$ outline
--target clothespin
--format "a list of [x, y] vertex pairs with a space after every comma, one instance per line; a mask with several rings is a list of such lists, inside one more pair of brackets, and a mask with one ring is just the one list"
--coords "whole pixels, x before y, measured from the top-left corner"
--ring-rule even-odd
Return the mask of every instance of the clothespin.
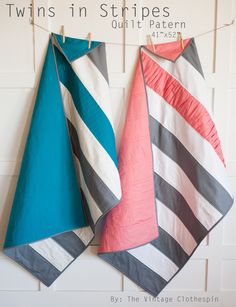
[[147, 35], [147, 39], [148, 45], [149, 43], [152, 47], [153, 52], [155, 53], [155, 47], [152, 40], [151, 35]]
[[88, 49], [92, 48], [91, 47], [91, 32], [89, 32], [88, 35]]
[[65, 43], [65, 28], [63, 24], [61, 27], [61, 32], [63, 43]]
[[183, 39], [182, 34], [181, 32], [177, 32], [178, 38], [177, 38], [179, 42], [180, 40], [182, 50], [184, 50], [184, 43]]

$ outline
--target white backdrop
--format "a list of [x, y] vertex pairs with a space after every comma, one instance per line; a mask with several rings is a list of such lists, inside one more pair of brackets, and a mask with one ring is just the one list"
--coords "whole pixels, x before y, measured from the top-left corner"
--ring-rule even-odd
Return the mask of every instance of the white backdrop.
[[[186, 23], [186, 29], [181, 30], [184, 37], [195, 36], [209, 91], [209, 106], [213, 112], [215, 121], [221, 138], [230, 178], [236, 193], [236, 126], [235, 122], [236, 112], [236, 25], [206, 35], [197, 37], [201, 33], [230, 22], [236, 14], [236, 0], [140, 0], [119, 0], [110, 1], [90, 0], [84, 1], [34, 0], [35, 9], [40, 6], [46, 7], [55, 6], [57, 14], [55, 18], [35, 16], [35, 22], [40, 25], [55, 32], [59, 32], [61, 24], [65, 25], [66, 35], [85, 38], [88, 32], [92, 32], [93, 39], [109, 42], [106, 47], [112, 98], [111, 102], [114, 115], [118, 146], [125, 118], [127, 97], [138, 48], [130, 44], [145, 43], [146, 34], [152, 33], [145, 22], [143, 29], [111, 29], [112, 15], [105, 18], [99, 18], [98, 8], [101, 3], [132, 6], [133, 2], [140, 6], [170, 7], [168, 21], [182, 21]], [[0, 244], [2, 245], [15, 188], [20, 163], [33, 107], [35, 94], [48, 40], [48, 33], [39, 28], [30, 26], [28, 13], [23, 17], [17, 17], [15, 7], [27, 6], [32, 2], [28, 0], [17, 0], [7, 1], [1, 0], [0, 7], [0, 126]], [[12, 307], [65, 306], [101, 306], [105, 307], [114, 305], [125, 306], [155, 306], [156, 302], [143, 302], [145, 293], [124, 276], [107, 264], [95, 256], [99, 239], [98, 237], [92, 246], [67, 269], [49, 289], [0, 252], [0, 307]], [[236, 299], [236, 210], [235, 205], [228, 215], [212, 232], [196, 251], [192, 258], [178, 275], [159, 296], [174, 301], [160, 304], [173, 307], [180, 306], [192, 306], [187, 300], [194, 296], [202, 300], [193, 306], [213, 306], [234, 307]], [[88, 8], [88, 18], [71, 17], [64, 12], [73, 3]], [[162, 36], [154, 39], [155, 43], [171, 40]], [[6, 3], [13, 3], [11, 18]], [[204, 303], [202, 297], [206, 297], [215, 303]], [[129, 11], [125, 18], [133, 19]], [[117, 297], [117, 304], [113, 301]]]

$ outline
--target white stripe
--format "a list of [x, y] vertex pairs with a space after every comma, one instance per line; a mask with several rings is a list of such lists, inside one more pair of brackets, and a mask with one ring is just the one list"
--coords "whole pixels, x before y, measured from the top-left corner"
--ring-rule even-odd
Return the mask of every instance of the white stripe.
[[102, 214], [101, 210], [100, 209], [90, 193], [85, 182], [81, 167], [78, 159], [75, 155], [74, 157], [76, 164], [77, 171], [79, 178], [81, 189], [82, 189], [88, 204], [89, 209], [94, 223], [94, 225]]
[[30, 244], [29, 245], [43, 257], [47, 260], [53, 265], [60, 271], [62, 271], [72, 262], [74, 258], [62, 247], [55, 241], [53, 239], [49, 238], [44, 240], [43, 240]]
[[159, 275], [164, 279], [168, 282], [178, 270], [179, 269], [176, 265], [175, 263], [174, 263], [154, 246], [150, 244], [147, 244], [130, 250], [128, 250], [128, 254], [129, 253]]
[[184, 57], [180, 56], [175, 62], [169, 61], [160, 57], [156, 57], [149, 52], [144, 51], [159, 65], [180, 83], [185, 89], [203, 105], [207, 108], [208, 112], [211, 113], [210, 105], [207, 101], [207, 90], [206, 83], [203, 77]]
[[159, 175], [179, 192], [185, 199], [191, 209], [193, 213], [203, 226], [208, 230], [222, 217], [222, 214], [217, 210], [200, 194], [180, 167], [171, 159], [160, 150], [152, 143], [153, 158], [154, 162], [154, 171]]
[[118, 170], [112, 159], [103, 147], [98, 141], [88, 128], [78, 113], [74, 105], [72, 97], [70, 93], [65, 86], [61, 82], [61, 87], [63, 99], [64, 106], [66, 115], [72, 123], [77, 131], [79, 138], [81, 149], [84, 155], [93, 169], [114, 195], [119, 199], [121, 198], [121, 191], [120, 180]]
[[225, 167], [219, 157], [216, 153], [211, 144], [202, 137], [192, 126], [188, 124], [186, 120], [171, 106], [159, 95], [149, 87], [147, 87], [148, 102], [150, 115], [153, 117], [176, 137], [191, 154], [202, 166], [204, 168], [224, 187], [226, 191], [232, 195], [231, 187], [230, 186]]
[[179, 218], [167, 207], [161, 202], [157, 199], [156, 200], [157, 211], [158, 217], [158, 225], [163, 229], [171, 236], [175, 239], [187, 254], [190, 255], [196, 247], [197, 243], [194, 239], [191, 234]]
[[109, 120], [113, 127], [112, 113], [111, 106], [111, 101], [108, 83], [107, 82], [104, 77], [88, 56], [83, 56], [76, 60], [71, 63], [73, 69], [79, 78], [90, 94], [103, 111]]
[[73, 231], [82, 241], [85, 245], [86, 246], [88, 245], [93, 238], [94, 236], [94, 234], [90, 226], [86, 227], [85, 227], [74, 230]]

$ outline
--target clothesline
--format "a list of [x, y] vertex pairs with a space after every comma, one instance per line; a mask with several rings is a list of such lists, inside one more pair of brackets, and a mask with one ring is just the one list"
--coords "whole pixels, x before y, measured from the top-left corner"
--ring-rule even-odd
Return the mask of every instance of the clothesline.
[[[235, 20], [235, 17], [231, 22], [210, 30], [199, 34], [194, 36], [195, 38], [203, 36], [210, 33], [215, 32], [219, 30], [230, 26], [234, 24]], [[51, 33], [51, 31], [44, 27], [34, 22], [33, 19], [30, 19], [30, 24], [34, 26], [36, 26], [49, 33]], [[123, 45], [123, 43], [113, 42], [106, 41], [107, 44], [116, 45]], [[140, 44], [126, 43], [125, 44], [125, 45], [130, 46], [140, 46]]]

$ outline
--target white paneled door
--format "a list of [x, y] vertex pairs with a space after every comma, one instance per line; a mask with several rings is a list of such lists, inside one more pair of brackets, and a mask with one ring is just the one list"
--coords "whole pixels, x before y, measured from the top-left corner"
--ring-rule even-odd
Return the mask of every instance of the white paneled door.
[[[4, 238], [25, 142], [34, 103], [34, 99], [47, 45], [49, 34], [43, 28], [59, 33], [61, 25], [65, 25], [66, 36], [85, 38], [90, 31], [93, 39], [107, 42], [106, 46], [111, 93], [111, 100], [117, 136], [118, 147], [126, 113], [127, 100], [139, 44], [145, 43], [147, 34], [151, 34], [155, 43], [168, 41], [176, 39], [176, 31], [181, 31], [184, 37], [195, 36], [208, 87], [209, 108], [212, 112], [221, 138], [229, 174], [234, 191], [236, 190], [236, 25], [226, 27], [216, 32], [199, 35], [230, 22], [236, 15], [236, 0], [90, 0], [72, 1], [46, 0], [0, 0], [0, 37], [1, 41], [0, 54], [0, 244], [2, 245]], [[94, 240], [94, 244], [66, 270], [49, 289], [15, 263], [0, 253], [0, 307], [44, 307], [113, 306], [179, 306], [213, 306], [236, 307], [236, 207], [234, 206], [226, 218], [211, 233], [194, 254], [192, 258], [177, 276], [172, 280], [164, 291], [155, 300], [119, 272], [97, 257], [96, 253], [99, 237]], [[29, 20], [32, 12], [35, 23], [42, 27], [30, 25]], [[122, 6], [130, 8], [122, 13]], [[143, 24], [139, 27], [138, 21]]]

